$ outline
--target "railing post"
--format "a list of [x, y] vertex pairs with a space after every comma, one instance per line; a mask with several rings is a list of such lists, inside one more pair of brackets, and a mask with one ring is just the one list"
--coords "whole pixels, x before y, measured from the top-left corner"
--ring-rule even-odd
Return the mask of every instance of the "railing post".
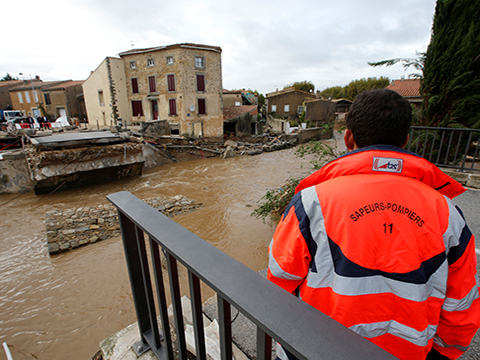
[[220, 340], [221, 360], [232, 360], [232, 341], [231, 318], [231, 305], [217, 293], [218, 310], [218, 314], [220, 335]]
[[188, 273], [189, 279], [191, 300], [192, 314], [195, 338], [196, 352], [196, 359], [202, 360], [206, 359], [205, 338], [205, 334], [203, 322], [203, 316], [201, 294], [201, 290], [199, 278], [194, 274], [190, 270]]
[[139, 249], [138, 250], [136, 239], [136, 227], [132, 221], [130, 220], [119, 211], [118, 212], [125, 256], [130, 280], [131, 289], [139, 327], [139, 331], [142, 336], [142, 341], [147, 345], [146, 339], [143, 336], [144, 333], [150, 330], [150, 323], [147, 310], [148, 308], [146, 294], [146, 290], [143, 281], [140, 281], [142, 278]]
[[271, 360], [272, 340], [272, 338], [267, 334], [259, 327], [257, 325], [257, 360]]

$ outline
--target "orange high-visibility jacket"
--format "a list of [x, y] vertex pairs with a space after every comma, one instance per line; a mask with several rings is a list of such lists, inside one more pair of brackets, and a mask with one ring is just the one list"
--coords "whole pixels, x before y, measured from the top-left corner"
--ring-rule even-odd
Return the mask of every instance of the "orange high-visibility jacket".
[[463, 187], [428, 161], [409, 152], [390, 146], [373, 146], [354, 151], [329, 163], [300, 183], [274, 234], [270, 247], [268, 278], [289, 292], [296, 294], [304, 301], [401, 359], [425, 359], [432, 346], [439, 352], [451, 359], [457, 358], [467, 349], [480, 324], [480, 306], [474, 237], [468, 228], [461, 212], [450, 199], [466, 191]]

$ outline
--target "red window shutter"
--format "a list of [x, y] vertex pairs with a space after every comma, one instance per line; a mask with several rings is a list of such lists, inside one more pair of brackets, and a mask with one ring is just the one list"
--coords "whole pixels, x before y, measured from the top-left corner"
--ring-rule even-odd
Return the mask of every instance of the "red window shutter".
[[132, 93], [139, 93], [138, 83], [138, 79], [137, 78], [133, 78], [131, 79], [132, 87]]
[[149, 87], [149, 91], [152, 92], [156, 92], [156, 87], [155, 76], [150, 76], [148, 77]]
[[144, 115], [143, 110], [142, 101], [140, 100], [132, 100], [132, 110], [133, 116], [142, 116]]
[[206, 113], [206, 99], [198, 99], [198, 114], [203, 115], [207, 114]]
[[206, 91], [205, 90], [205, 75], [203, 75], [197, 74], [197, 91], [202, 92]]
[[177, 115], [176, 103], [176, 99], [169, 99], [169, 107], [170, 115], [173, 116], [173, 115]]
[[175, 91], [175, 75], [173, 74], [169, 74], [171, 75], [167, 75], [167, 77], [168, 91], [171, 92]]

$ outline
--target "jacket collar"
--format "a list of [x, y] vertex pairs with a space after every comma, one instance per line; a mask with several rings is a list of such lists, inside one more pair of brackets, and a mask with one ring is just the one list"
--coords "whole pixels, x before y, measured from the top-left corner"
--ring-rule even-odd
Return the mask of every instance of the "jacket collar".
[[[341, 176], [360, 174], [390, 174], [405, 177], [415, 178], [443, 194], [452, 199], [467, 190], [460, 183], [444, 173], [437, 167], [425, 159], [409, 151], [401, 149], [397, 147], [384, 145], [376, 145], [352, 151], [338, 158], [331, 161], [315, 172], [300, 182], [295, 191], [295, 194], [308, 187], [316, 185], [328, 180]], [[392, 169], [387, 168], [391, 165]]]

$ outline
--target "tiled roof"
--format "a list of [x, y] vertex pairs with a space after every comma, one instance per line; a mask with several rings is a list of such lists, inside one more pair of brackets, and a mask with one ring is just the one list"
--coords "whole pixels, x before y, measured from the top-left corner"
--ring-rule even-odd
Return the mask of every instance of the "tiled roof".
[[308, 92], [300, 90], [298, 90], [292, 87], [291, 87], [280, 90], [279, 90], [269, 93], [266, 94], [266, 97], [272, 97], [292, 92], [298, 92], [303, 93], [307, 95], [308, 93], [308, 97], [312, 97], [315, 98], [316, 96], [315, 94]]
[[224, 121], [228, 120], [233, 118], [244, 114], [248, 112], [252, 115], [254, 115], [258, 114], [258, 109], [256, 105], [246, 105], [242, 106], [224, 106], [223, 112], [224, 116]]
[[19, 85], [23, 83], [23, 80], [9, 80], [7, 81], [0, 81], [0, 87], [8, 86]]
[[420, 79], [402, 79], [398, 80], [393, 80], [387, 88], [388, 89], [395, 91], [403, 97], [420, 97]]
[[[33, 84], [34, 89], [38, 89], [57, 85], [71, 80], [56, 81], [52, 81], [44, 82], [40, 80], [35, 80], [34, 79]], [[30, 90], [32, 89], [32, 82], [28, 81], [25, 81], [23, 86], [16, 87], [9, 90], [9, 91]]]
[[76, 81], [70, 80], [68, 81], [53, 85], [48, 87], [48, 90], [62, 89], [73, 86], [82, 85], [84, 82], [84, 80]]

